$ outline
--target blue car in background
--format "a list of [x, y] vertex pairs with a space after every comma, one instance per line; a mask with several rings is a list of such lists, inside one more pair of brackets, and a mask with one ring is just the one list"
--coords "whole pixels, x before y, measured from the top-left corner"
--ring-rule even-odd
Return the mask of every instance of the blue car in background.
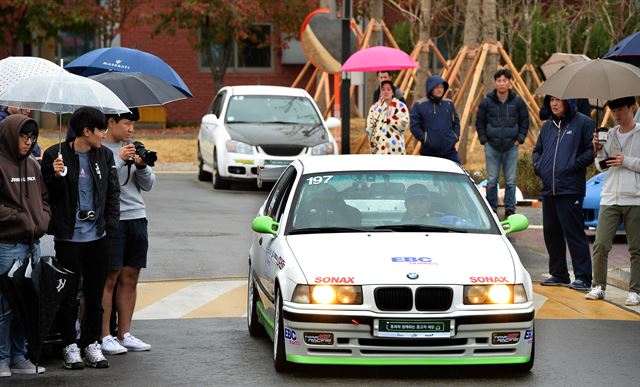
[[[606, 175], [606, 170], [594, 176], [587, 181], [585, 197], [583, 203], [583, 211], [586, 229], [594, 229], [597, 227], [601, 194], [602, 189]], [[621, 224], [618, 230], [624, 230], [624, 226]]]

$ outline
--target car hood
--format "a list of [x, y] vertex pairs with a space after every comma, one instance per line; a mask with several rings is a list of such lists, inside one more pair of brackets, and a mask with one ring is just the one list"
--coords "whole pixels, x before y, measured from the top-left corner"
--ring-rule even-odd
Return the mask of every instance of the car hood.
[[[287, 241], [295, 257], [309, 284], [322, 283], [385, 284], [462, 284], [485, 283], [514, 283], [515, 279], [514, 261], [502, 235], [446, 233], [385, 233], [316, 234], [287, 236]], [[409, 273], [416, 273], [419, 277], [414, 280], [407, 278]]]
[[311, 147], [317, 145], [330, 141], [327, 132], [322, 124], [315, 125], [295, 124], [270, 124], [238, 123], [231, 123], [227, 122], [225, 125], [230, 135], [231, 139], [243, 142], [253, 146], [262, 145], [295, 145]]

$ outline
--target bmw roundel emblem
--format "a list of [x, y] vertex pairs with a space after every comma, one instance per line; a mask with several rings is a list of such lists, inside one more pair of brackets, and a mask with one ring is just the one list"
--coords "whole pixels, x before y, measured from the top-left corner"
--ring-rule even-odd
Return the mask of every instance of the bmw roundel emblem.
[[407, 278], [413, 280], [417, 279], [420, 276], [416, 273], [411, 272], [413, 273], [407, 273]]

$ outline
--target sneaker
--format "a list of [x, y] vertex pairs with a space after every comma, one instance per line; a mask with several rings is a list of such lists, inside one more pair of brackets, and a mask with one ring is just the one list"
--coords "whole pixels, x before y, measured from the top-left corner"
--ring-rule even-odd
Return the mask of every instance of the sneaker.
[[123, 354], [127, 352], [127, 348], [123, 347], [113, 336], [109, 335], [102, 339], [101, 347], [103, 354], [112, 355], [119, 354]]
[[596, 285], [585, 295], [585, 299], [592, 300], [599, 300], [604, 299], [605, 295], [605, 292], [600, 285]]
[[563, 280], [553, 276], [552, 276], [547, 279], [541, 282], [541, 285], [546, 286], [568, 286], [570, 282], [569, 280]]
[[635, 306], [640, 305], [640, 294], [639, 294], [635, 292], [629, 292], [627, 299], [625, 301], [625, 305], [630, 306]]
[[80, 350], [77, 345], [78, 344], [73, 343], [63, 348], [63, 355], [64, 361], [63, 366], [67, 369], [80, 369], [84, 368], [84, 364], [80, 355]]
[[12, 373], [8, 363], [3, 361], [0, 361], [0, 377], [8, 377], [12, 376]]
[[104, 356], [102, 352], [100, 344], [96, 342], [92, 343], [94, 344], [90, 344], [84, 349], [85, 359], [85, 365], [96, 368], [108, 368], [109, 364], [107, 360]]
[[123, 339], [119, 341], [122, 346], [126, 348], [130, 351], [136, 352], [141, 351], [147, 351], [151, 349], [150, 345], [142, 341], [129, 333], [125, 333]]
[[36, 367], [30, 360], [27, 359], [23, 361], [12, 365], [10, 367], [11, 372], [15, 374], [41, 374], [46, 371], [45, 367], [40, 366]]
[[570, 288], [575, 290], [586, 291], [590, 289], [591, 287], [591, 283], [580, 279], [576, 279], [575, 281], [570, 284], [569, 285]]

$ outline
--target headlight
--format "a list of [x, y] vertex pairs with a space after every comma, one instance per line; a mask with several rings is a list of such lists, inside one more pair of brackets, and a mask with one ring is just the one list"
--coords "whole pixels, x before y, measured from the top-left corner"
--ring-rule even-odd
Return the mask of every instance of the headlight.
[[292, 298], [293, 302], [305, 304], [354, 304], [361, 305], [363, 302], [362, 287], [357, 285], [297, 285], [294, 291]]
[[325, 142], [327, 143], [320, 144], [315, 146], [311, 148], [311, 154], [314, 155], [322, 155], [333, 154], [334, 150], [334, 144], [330, 142]]
[[497, 284], [493, 285], [464, 285], [464, 292], [463, 303], [467, 305], [486, 304], [516, 304], [528, 302], [524, 285], [520, 284], [516, 285], [510, 285]]
[[244, 154], [253, 154], [253, 146], [250, 145], [239, 141], [232, 140], [228, 140], [226, 143], [226, 148], [228, 152]]

